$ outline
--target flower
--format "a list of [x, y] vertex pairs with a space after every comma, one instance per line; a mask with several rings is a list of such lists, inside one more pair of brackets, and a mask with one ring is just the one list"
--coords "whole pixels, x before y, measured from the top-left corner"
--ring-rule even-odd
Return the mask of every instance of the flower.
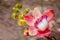
[[[35, 37], [39, 38], [46, 36], [49, 36], [51, 32], [49, 28], [50, 28], [49, 24], [54, 17], [55, 16], [54, 11], [53, 9], [48, 9], [44, 10], [42, 14], [41, 14], [40, 10], [42, 9], [38, 7], [36, 7], [36, 9], [35, 7], [32, 13], [33, 14], [28, 14], [24, 16], [24, 18], [26, 22], [29, 26], [28, 28], [28, 32], [30, 36], [37, 36]], [[35, 14], [34, 15], [34, 13], [35, 13]]]

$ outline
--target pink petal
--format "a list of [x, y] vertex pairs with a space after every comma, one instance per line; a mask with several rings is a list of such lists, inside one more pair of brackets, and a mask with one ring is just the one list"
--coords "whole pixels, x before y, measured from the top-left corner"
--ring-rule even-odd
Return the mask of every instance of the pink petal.
[[39, 5], [37, 8], [36, 6], [32, 12], [32, 15], [36, 18], [38, 18], [42, 16], [41, 11], [41, 7]]
[[38, 30], [38, 34], [37, 35], [36, 34], [37, 38], [41, 38], [45, 36], [50, 36], [50, 32], [51, 33], [49, 29], [48, 28], [44, 31], [42, 31]]
[[54, 11], [52, 9], [48, 9], [44, 11], [43, 14], [44, 15], [48, 16], [47, 17], [48, 22], [54, 18], [55, 16]]
[[28, 15], [24, 16], [24, 18], [26, 22], [29, 26], [33, 26], [34, 24], [34, 17], [30, 14], [26, 14]]
[[35, 36], [37, 34], [38, 30], [34, 27], [30, 26], [32, 27], [29, 27], [29, 35], [32, 36], [32, 35]]

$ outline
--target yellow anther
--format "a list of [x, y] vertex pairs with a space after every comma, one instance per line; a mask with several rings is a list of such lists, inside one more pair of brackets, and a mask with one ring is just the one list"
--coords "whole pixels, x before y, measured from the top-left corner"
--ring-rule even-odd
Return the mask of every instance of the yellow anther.
[[16, 8], [14, 7], [11, 9], [16, 10]]
[[18, 25], [20, 26], [24, 26], [26, 24], [25, 21], [26, 20], [18, 20]]
[[20, 12], [20, 9], [13, 7], [13, 11], [18, 12]]
[[26, 28], [25, 27], [24, 32], [27, 32], [28, 30], [28, 28]]
[[12, 17], [14, 20], [19, 16], [15, 13], [13, 13], [12, 16]]
[[22, 8], [22, 4], [17, 3], [16, 6], [17, 8], [21, 9]]
[[16, 8], [16, 12], [20, 12], [20, 9]]
[[24, 12], [25, 14], [29, 13], [30, 9], [29, 11], [29, 8], [26, 8]]
[[24, 31], [24, 35], [27, 36], [28, 34], [27, 35], [28, 31], [28, 28], [25, 28]]
[[19, 19], [24, 19], [24, 16], [23, 15], [19, 15], [18, 18]]

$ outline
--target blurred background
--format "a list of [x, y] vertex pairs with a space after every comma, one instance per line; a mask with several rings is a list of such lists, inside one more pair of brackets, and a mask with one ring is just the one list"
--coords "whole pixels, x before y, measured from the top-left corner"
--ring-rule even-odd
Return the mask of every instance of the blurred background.
[[[32, 9], [37, 6], [50, 6], [54, 9], [55, 13], [55, 19], [53, 20], [55, 20], [54, 24], [55, 22], [54, 28], [51, 34], [51, 36], [53, 36], [57, 39], [55, 40], [60, 40], [60, 0], [0, 0], [0, 40], [38, 40], [34, 37], [25, 37], [23, 34], [23, 30], [24, 28], [19, 27], [17, 23], [16, 24], [16, 20], [15, 22], [11, 17], [12, 11], [12, 6], [13, 8], [16, 3], [21, 3], [23, 6], [23, 11], [24, 9], [24, 8], [28, 8]], [[38, 39], [41, 40], [45, 40], [43, 39]]]

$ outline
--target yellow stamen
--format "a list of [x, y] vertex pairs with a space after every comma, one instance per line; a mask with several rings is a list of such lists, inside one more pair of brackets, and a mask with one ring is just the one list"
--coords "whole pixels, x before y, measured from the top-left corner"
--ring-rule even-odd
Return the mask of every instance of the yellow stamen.
[[24, 31], [24, 35], [27, 36], [28, 28], [25, 28]]
[[13, 11], [18, 12], [20, 12], [20, 9], [13, 7]]
[[17, 3], [16, 6], [17, 8], [21, 9], [22, 8], [22, 4]]
[[30, 13], [28, 12], [30, 11], [29, 8], [26, 8], [24, 12], [24, 14]]
[[15, 20], [18, 16], [16, 13], [13, 13], [11, 17]]
[[24, 26], [26, 24], [25, 21], [26, 20], [18, 20], [18, 25], [20, 26]]

